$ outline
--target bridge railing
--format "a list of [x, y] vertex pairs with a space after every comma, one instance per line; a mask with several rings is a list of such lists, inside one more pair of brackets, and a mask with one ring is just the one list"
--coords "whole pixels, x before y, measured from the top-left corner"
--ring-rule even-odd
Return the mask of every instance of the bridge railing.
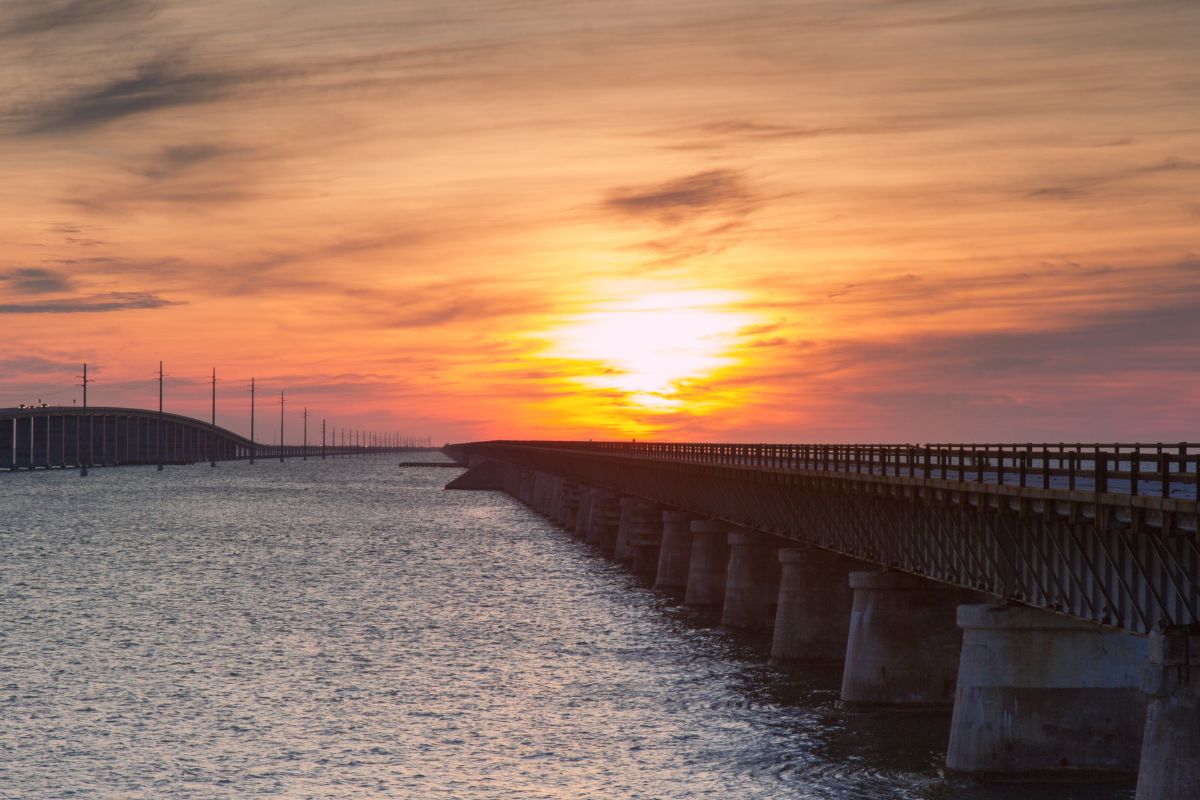
[[1005, 443], [937, 444], [748, 444], [718, 443], [554, 441], [512, 442], [511, 444], [609, 453], [647, 458], [780, 469], [913, 478], [1089, 492], [1156, 496], [1164, 498], [1196, 499], [1200, 459], [1200, 445], [1184, 443], [1097, 443], [1015, 444]]

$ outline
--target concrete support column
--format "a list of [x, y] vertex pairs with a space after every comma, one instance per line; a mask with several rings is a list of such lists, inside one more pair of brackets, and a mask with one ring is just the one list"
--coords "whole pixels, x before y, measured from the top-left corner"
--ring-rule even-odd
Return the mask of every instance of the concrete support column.
[[584, 486], [580, 488], [580, 508], [575, 517], [575, 530], [570, 531], [577, 538], [588, 542], [588, 531], [592, 526], [592, 504], [595, 497], [595, 489]]
[[611, 555], [615, 541], [620, 512], [619, 497], [609, 490], [597, 488], [592, 490], [590, 510], [585, 537], [587, 543], [594, 546]]
[[550, 493], [549, 476], [541, 472], [536, 472], [534, 479], [535, 483], [533, 508], [540, 514], [546, 515], [548, 510]]
[[848, 582], [854, 593], [840, 698], [849, 702], [895, 705], [937, 705], [952, 703], [954, 696], [962, 634], [956, 623], [957, 605], [979, 601], [976, 593], [945, 586], [916, 576], [895, 572], [851, 572]]
[[691, 522], [696, 518], [692, 513], [679, 511], [664, 511], [662, 515], [663, 521], [663, 529], [654, 587], [661, 590], [683, 592], [687, 585], [692, 546]]
[[714, 606], [719, 607], [723, 605], [726, 582], [726, 572], [729, 556], [727, 537], [732, 526], [727, 523], [710, 519], [692, 521], [690, 525], [692, 536], [692, 545], [684, 603], [691, 606]]
[[1020, 606], [965, 605], [958, 608], [957, 617], [964, 634], [946, 766], [955, 771], [1004, 778], [1032, 778], [1125, 773], [1131, 775], [1137, 769], [1147, 701], [1141, 691], [1141, 671], [1146, 659], [1147, 641], [1134, 635], [1072, 620], [1044, 610]]
[[605, 494], [605, 490], [598, 488], [591, 488], [586, 499], [586, 515], [583, 510], [585, 501], [581, 499], [581, 509], [580, 516], [577, 522], [577, 537], [583, 539], [588, 545], [599, 546], [599, 539], [593, 523], [598, 514], [598, 501]]
[[614, 545], [614, 556], [618, 561], [632, 562], [635, 555], [629, 538], [635, 526], [642, 524], [661, 523], [662, 506], [632, 497], [622, 497], [620, 501], [621, 509], [616, 538]]
[[854, 594], [849, 584], [849, 572], [862, 568], [863, 562], [807, 546], [781, 548], [778, 553], [781, 569], [778, 604], [772, 641], [771, 658], [778, 661], [800, 661], [814, 663], [840, 663], [845, 659]]
[[530, 505], [537, 513], [544, 513], [546, 493], [546, 477], [544, 473], [534, 471], [532, 474], [532, 484]]
[[778, 540], [765, 534], [749, 530], [739, 530], [728, 533], [729, 554], [722, 614], [722, 626], [751, 630], [769, 630], [773, 628], [778, 600], [780, 568]]
[[556, 476], [552, 475], [548, 477], [548, 492], [546, 516], [553, 523], [557, 524], [561, 511], [561, 507], [563, 495], [563, 481]]
[[561, 480], [560, 499], [556, 521], [561, 527], [573, 533], [579, 502], [580, 487], [575, 481]]
[[1149, 696], [1135, 800], [1192, 800], [1200, 795], [1200, 628], [1194, 626], [1172, 632], [1152, 634], [1149, 643], [1148, 663], [1145, 668], [1143, 687]]
[[542, 473], [540, 477], [542, 486], [540, 493], [541, 501], [538, 509], [541, 514], [547, 518], [551, 518], [557, 495], [557, 480], [552, 476], [546, 473]]
[[656, 574], [662, 535], [663, 525], [661, 521], [638, 519], [632, 526], [629, 536], [629, 545], [633, 552], [632, 569], [636, 575], [653, 578]]
[[587, 486], [580, 486], [577, 497], [577, 508], [573, 524], [568, 530], [577, 538], [586, 539], [590, 522], [591, 508], [594, 489]]
[[628, 543], [629, 535], [633, 521], [634, 508], [637, 501], [635, 497], [624, 496], [619, 499], [620, 510], [617, 535], [614, 544], [614, 558], [618, 561], [631, 562], [634, 554]]
[[517, 495], [517, 499], [522, 503], [528, 506], [532, 504], [533, 482], [534, 474], [531, 470], [524, 468], [520, 468], [519, 475], [520, 475]]

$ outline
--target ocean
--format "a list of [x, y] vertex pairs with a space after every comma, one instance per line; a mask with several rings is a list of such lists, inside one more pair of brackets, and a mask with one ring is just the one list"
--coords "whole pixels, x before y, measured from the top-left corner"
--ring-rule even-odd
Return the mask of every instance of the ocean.
[[397, 467], [398, 455], [340, 459], [135, 468], [0, 474], [0, 798], [439, 798], [529, 800], [544, 798], [904, 798], [983, 800], [1106, 800], [1132, 797], [1132, 787], [989, 785], [945, 775], [942, 768], [950, 711], [846, 708], [837, 698], [840, 672], [829, 668], [781, 668], [768, 664], [766, 640], [734, 634], [650, 587], [502, 493], [442, 491], [455, 470]]

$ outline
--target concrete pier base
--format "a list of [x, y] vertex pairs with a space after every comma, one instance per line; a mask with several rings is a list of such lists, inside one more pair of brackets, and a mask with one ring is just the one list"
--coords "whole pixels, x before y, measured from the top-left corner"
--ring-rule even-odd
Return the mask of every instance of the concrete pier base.
[[645, 577], [654, 577], [656, 573], [662, 537], [662, 522], [637, 521], [633, 526], [629, 536], [629, 545], [633, 552], [632, 568], [635, 574]]
[[739, 530], [728, 533], [729, 555], [721, 623], [727, 627], [751, 630], [771, 630], [774, 625], [778, 596], [780, 568], [777, 540], [765, 534], [747, 530]]
[[1153, 633], [1148, 643], [1148, 663], [1144, 669], [1143, 686], [1149, 697], [1135, 800], [1193, 800], [1200, 796], [1200, 628], [1192, 627], [1164, 633]]
[[618, 496], [608, 490], [594, 490], [592, 502], [590, 525], [587, 537], [587, 542], [595, 546], [610, 557], [614, 552], [621, 510]]
[[723, 605], [726, 582], [726, 572], [729, 556], [727, 538], [731, 525], [715, 520], [695, 520], [690, 523], [692, 543], [687, 584], [684, 601], [686, 605], [701, 607]]
[[566, 517], [566, 493], [568, 493], [568, 486], [564, 480], [559, 477], [552, 477], [551, 482], [552, 489], [551, 489], [550, 512], [547, 512], [551, 522], [562, 528]]
[[663, 521], [663, 529], [654, 587], [659, 590], [682, 593], [686, 589], [692, 549], [692, 536], [690, 524], [696, 517], [693, 513], [678, 511], [664, 511], [662, 515]]
[[605, 515], [604, 503], [611, 500], [610, 505], [616, 505], [616, 497], [606, 489], [592, 488], [587, 504], [587, 516], [580, 519], [580, 536], [588, 544], [600, 548], [602, 536], [602, 527], [600, 523]]
[[577, 538], [586, 539], [588, 534], [594, 490], [586, 486], [581, 486], [579, 491], [577, 508], [574, 523], [569, 531]]
[[964, 605], [957, 610], [958, 623], [964, 634], [946, 766], [953, 770], [997, 779], [1079, 778], [1118, 773], [1132, 775], [1137, 767], [1147, 704], [1139, 686], [1146, 655], [1146, 639], [1072, 620], [1044, 610], [1020, 606]]
[[626, 562], [632, 562], [634, 558], [634, 552], [630, 542], [630, 536], [636, 526], [647, 524], [661, 524], [661, 518], [662, 506], [633, 497], [621, 497], [620, 502], [621, 510], [616, 538], [614, 544], [614, 558], [619, 561]]
[[587, 487], [571, 481], [566, 483], [563, 496], [563, 512], [562, 523], [566, 533], [574, 534], [576, 522], [580, 516], [580, 506], [586, 498], [590, 497]]
[[778, 602], [772, 641], [771, 656], [772, 660], [815, 663], [840, 663], [845, 660], [854, 592], [849, 585], [849, 573], [863, 567], [862, 562], [808, 546], [783, 548], [777, 551], [781, 569]]
[[638, 501], [635, 497], [624, 496], [619, 499], [620, 509], [617, 534], [614, 543], [614, 552], [613, 556], [617, 561], [632, 562], [633, 554], [628, 542], [633, 522], [634, 507]]
[[556, 482], [553, 477], [545, 473], [539, 473], [539, 480], [538, 499], [537, 510], [544, 516], [549, 517], [552, 509], [556, 492]]
[[962, 634], [956, 623], [956, 606], [980, 600], [976, 593], [944, 586], [922, 578], [898, 572], [851, 572], [848, 582], [854, 593], [840, 698], [849, 702], [889, 705], [947, 705], [953, 702]]

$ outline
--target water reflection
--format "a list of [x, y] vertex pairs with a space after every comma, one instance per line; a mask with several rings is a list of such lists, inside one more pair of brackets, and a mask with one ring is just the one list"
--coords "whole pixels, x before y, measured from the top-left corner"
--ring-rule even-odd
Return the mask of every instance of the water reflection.
[[1129, 788], [995, 787], [944, 777], [941, 769], [949, 712], [851, 709], [837, 702], [837, 669], [770, 666], [764, 638], [721, 631], [714, 616], [683, 608], [499, 493], [441, 492], [445, 470], [397, 470], [390, 458], [186, 468], [97, 470], [85, 481], [68, 472], [0, 477], [6, 511], [0, 522], [0, 736], [6, 747], [0, 778], [13, 797], [221, 797], [580, 798], [901, 798], [1003, 800], [1129, 797]]

